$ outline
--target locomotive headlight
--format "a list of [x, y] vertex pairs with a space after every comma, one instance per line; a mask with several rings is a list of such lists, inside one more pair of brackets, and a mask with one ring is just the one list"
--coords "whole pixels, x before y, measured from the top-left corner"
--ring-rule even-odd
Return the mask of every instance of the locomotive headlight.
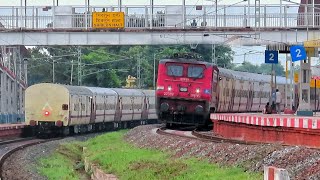
[[200, 93], [200, 88], [197, 88], [196, 91], [196, 93]]
[[157, 90], [164, 90], [164, 86], [157, 86]]
[[172, 87], [170, 86], [168, 86], [168, 91], [171, 91], [172, 89]]
[[203, 113], [204, 109], [202, 105], [197, 105], [195, 108], [195, 112], [198, 113]]

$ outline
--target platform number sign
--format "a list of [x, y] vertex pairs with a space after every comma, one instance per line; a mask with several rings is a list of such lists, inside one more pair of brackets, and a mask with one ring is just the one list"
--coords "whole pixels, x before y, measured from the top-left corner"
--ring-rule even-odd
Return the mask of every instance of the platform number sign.
[[307, 54], [305, 48], [301, 45], [294, 45], [296, 46], [291, 46], [290, 49], [290, 53], [292, 58], [292, 62], [304, 60], [307, 58]]
[[273, 64], [277, 64], [278, 62], [278, 51], [274, 51], [266, 50], [265, 53], [265, 63]]

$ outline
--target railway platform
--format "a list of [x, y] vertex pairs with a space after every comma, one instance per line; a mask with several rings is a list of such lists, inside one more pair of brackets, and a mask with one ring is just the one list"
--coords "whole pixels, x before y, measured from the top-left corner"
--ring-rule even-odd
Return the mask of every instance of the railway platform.
[[0, 124], [0, 141], [2, 138], [13, 137], [20, 136], [22, 133], [24, 126], [25, 128], [25, 123], [20, 123], [16, 124]]
[[301, 145], [311, 147], [320, 148], [320, 114], [312, 117], [308, 116], [297, 116], [289, 114], [272, 114], [250, 113], [215, 113], [211, 115], [211, 119], [214, 124], [213, 129], [215, 133], [227, 138], [256, 142], [272, 143], [276, 143], [288, 145]]

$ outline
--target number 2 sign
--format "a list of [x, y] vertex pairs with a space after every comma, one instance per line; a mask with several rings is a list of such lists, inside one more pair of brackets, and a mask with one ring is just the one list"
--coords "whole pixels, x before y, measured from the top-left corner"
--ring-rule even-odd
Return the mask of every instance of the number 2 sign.
[[265, 50], [265, 63], [277, 64], [278, 62], [278, 51], [273, 51]]
[[297, 46], [291, 46], [290, 49], [290, 53], [292, 58], [292, 62], [304, 60], [307, 58], [306, 51], [304, 47], [300, 45], [295, 45]]

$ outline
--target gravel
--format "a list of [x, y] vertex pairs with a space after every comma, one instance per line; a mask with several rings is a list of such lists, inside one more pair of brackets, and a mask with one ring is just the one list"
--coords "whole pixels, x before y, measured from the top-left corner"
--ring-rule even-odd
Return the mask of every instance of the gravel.
[[163, 151], [168, 151], [173, 153], [173, 157], [181, 158], [186, 157], [196, 157], [208, 160], [210, 162], [228, 166], [241, 166], [247, 171], [263, 173], [263, 166], [275, 166], [279, 168], [284, 168], [288, 170], [291, 179], [320, 179], [320, 150], [303, 147], [293, 146], [282, 146], [277, 144], [248, 145], [225, 143], [217, 143], [205, 142], [198, 140], [189, 139], [184, 137], [162, 135], [156, 134], [155, 129], [160, 126], [152, 125], [146, 125], [137, 127], [128, 132], [125, 137], [126, 141], [131, 143], [138, 147], [162, 150]]
[[70, 137], [59, 140], [49, 142], [32, 146], [16, 152], [10, 156], [8, 158], [3, 165], [4, 169], [4, 179], [13, 180], [45, 180], [46, 178], [42, 176], [38, 173], [36, 168], [38, 159], [44, 157], [48, 156], [54, 152], [54, 151], [60, 144], [75, 141], [85, 141], [102, 133], [96, 133], [94, 134], [90, 134]]

